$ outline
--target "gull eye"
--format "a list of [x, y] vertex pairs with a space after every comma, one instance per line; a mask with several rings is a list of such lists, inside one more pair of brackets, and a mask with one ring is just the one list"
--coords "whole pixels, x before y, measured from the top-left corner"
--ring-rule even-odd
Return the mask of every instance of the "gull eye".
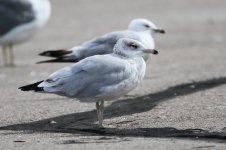
[[133, 49], [137, 49], [138, 47], [139, 46], [134, 43], [129, 43], [129, 47]]
[[143, 25], [147, 28], [149, 28], [151, 27], [147, 24], [145, 24]]

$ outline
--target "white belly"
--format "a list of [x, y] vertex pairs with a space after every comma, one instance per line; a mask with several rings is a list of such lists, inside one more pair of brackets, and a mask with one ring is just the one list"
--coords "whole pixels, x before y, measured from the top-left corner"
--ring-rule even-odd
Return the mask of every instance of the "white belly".
[[4, 35], [5, 36], [0, 37], [0, 45], [15, 44], [23, 42], [30, 39], [35, 33], [38, 29], [38, 28], [36, 21], [32, 21], [32, 22], [21, 25], [16, 27]]
[[[144, 33], [140, 33], [141, 38], [142, 36], [141, 40], [142, 38], [142, 43], [147, 46], [148, 49], [155, 49], [155, 43], [153, 38], [150, 34]], [[145, 54], [141, 57], [143, 57], [145, 61], [147, 61], [149, 57], [149, 54]]]

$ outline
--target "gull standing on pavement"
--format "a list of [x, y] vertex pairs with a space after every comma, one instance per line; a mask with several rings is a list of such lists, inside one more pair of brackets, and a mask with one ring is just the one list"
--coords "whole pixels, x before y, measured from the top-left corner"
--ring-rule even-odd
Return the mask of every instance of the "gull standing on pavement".
[[[128, 38], [140, 41], [140, 42], [146, 46], [150, 49], [154, 49], [155, 45], [154, 40], [152, 36], [153, 33], [165, 33], [165, 31], [161, 29], [158, 29], [155, 24], [150, 21], [146, 19], [135, 19], [133, 20], [132, 20], [128, 27], [128, 29], [129, 30], [112, 32], [99, 37], [97, 37], [79, 46], [74, 47], [68, 50], [50, 50], [40, 53], [41, 56], [46, 56], [54, 58], [46, 61], [41, 61], [37, 63], [41, 63], [62, 62], [77, 62], [87, 57], [95, 55], [101, 55], [106, 54], [113, 53], [113, 48], [117, 41], [121, 38]], [[149, 55], [145, 54], [143, 54], [143, 59], [144, 57], [145, 61], [148, 59]]]
[[35, 33], [38, 29], [45, 25], [50, 16], [51, 10], [51, 8], [49, 0], [0, 0], [0, 45], [2, 45], [3, 53], [3, 57], [4, 65], [7, 66], [13, 66], [14, 64], [13, 45], [19, 43], [23, 42], [31, 38]]
[[59, 95], [77, 99], [83, 102], [95, 102], [96, 104], [97, 114], [99, 123], [99, 127], [103, 127], [102, 125], [103, 119], [104, 101], [108, 101], [116, 99], [126, 94], [137, 87], [144, 77], [146, 68], [146, 64], [143, 58], [143, 54], [157, 54], [158, 52], [153, 49], [147, 49], [147, 47], [140, 42], [135, 40], [126, 38], [123, 38], [118, 41], [114, 47], [112, 54], [98, 55], [92, 56], [84, 59], [68, 67], [59, 70], [50, 75], [47, 79], [36, 83], [24, 86], [19, 88], [23, 91], [31, 91], [47, 93], [54, 93]]

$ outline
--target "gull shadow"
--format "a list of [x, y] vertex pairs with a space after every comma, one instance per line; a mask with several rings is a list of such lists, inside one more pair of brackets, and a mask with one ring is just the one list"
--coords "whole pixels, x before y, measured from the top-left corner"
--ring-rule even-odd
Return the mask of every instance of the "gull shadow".
[[[139, 137], [137, 136], [146, 137], [196, 137], [205, 138], [222, 139], [226, 139], [226, 132], [209, 132], [204, 130], [198, 129], [192, 129], [180, 130], [173, 128], [168, 127], [164, 128], [146, 128], [124, 129], [110, 128], [99, 130], [101, 129], [97, 129], [96, 120], [96, 113], [95, 109], [90, 111], [77, 113], [59, 116], [42, 120], [29, 123], [17, 124], [1, 127], [0, 126], [0, 130], [26, 130], [42, 132], [62, 132], [84, 134], [92, 135], [93, 134], [103, 135], [118, 136], [132, 136]], [[205, 81], [201, 81], [183, 84], [171, 87], [165, 90], [143, 96], [120, 100], [113, 102], [110, 106], [105, 107], [105, 111], [104, 118], [112, 118], [121, 116], [126, 115], [130, 115], [134, 114], [148, 111], [152, 109], [160, 103], [165, 101], [174, 99], [175, 97], [187, 95], [197, 92], [209, 89], [226, 84], [226, 77], [217, 78], [211, 79]]]
[[194, 138], [209, 139], [222, 140], [226, 140], [226, 132], [210, 132], [205, 130], [199, 129], [185, 129], [179, 130], [175, 128], [169, 127], [166, 127], [162, 128], [137, 128], [127, 129], [123, 128], [123, 129], [116, 128], [96, 129], [90, 129], [62, 128], [48, 130], [44, 130], [45, 132], [64, 133], [71, 133], [87, 135], [94, 135], [111, 136], [130, 137], [146, 137], [165, 138], [169, 137], [180, 138]]

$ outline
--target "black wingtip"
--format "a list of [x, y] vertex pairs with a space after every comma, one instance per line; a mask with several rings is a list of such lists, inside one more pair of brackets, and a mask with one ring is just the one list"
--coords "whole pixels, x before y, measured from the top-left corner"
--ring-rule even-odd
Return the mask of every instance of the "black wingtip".
[[56, 59], [47, 60], [36, 62], [36, 64], [49, 63], [75, 63], [79, 61], [73, 60], [71, 59], [67, 60], [60, 58]]
[[68, 54], [72, 53], [72, 51], [61, 49], [59, 50], [51, 50], [45, 51], [41, 53], [39, 53], [40, 56], [55, 57], [61, 57]]
[[20, 89], [22, 91], [32, 91], [39, 92], [43, 91], [43, 88], [42, 87], [38, 87], [38, 86], [42, 81], [43, 83], [43, 80], [38, 82], [28, 85], [17, 88]]

